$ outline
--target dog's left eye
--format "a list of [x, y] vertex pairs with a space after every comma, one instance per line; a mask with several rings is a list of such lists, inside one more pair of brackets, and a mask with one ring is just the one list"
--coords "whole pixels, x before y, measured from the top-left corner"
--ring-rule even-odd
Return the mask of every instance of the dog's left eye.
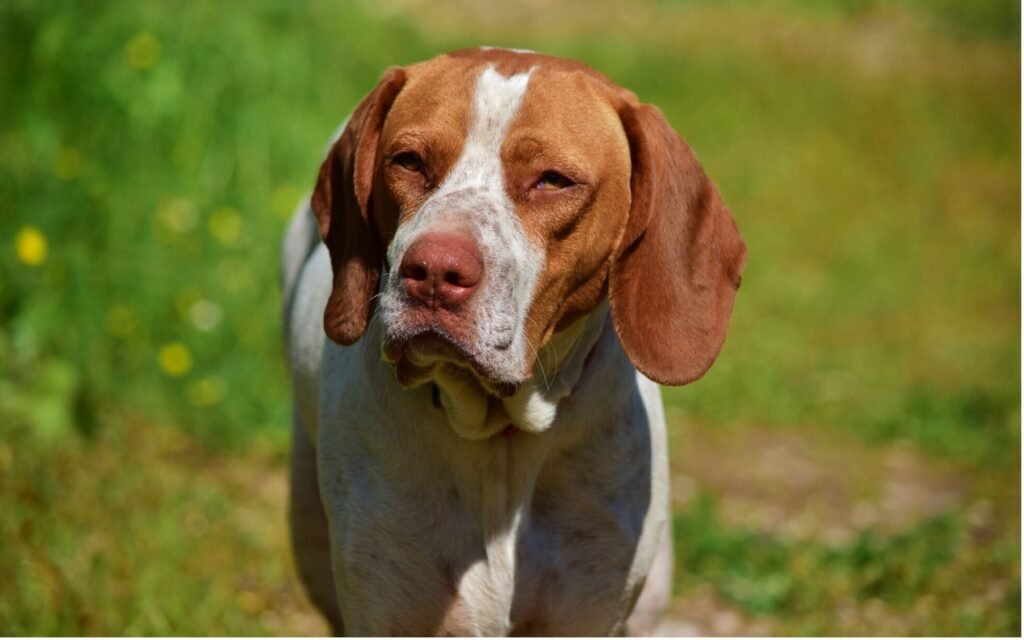
[[534, 186], [535, 189], [546, 191], [553, 191], [563, 189], [571, 186], [575, 184], [572, 180], [561, 174], [553, 171], [548, 171], [543, 173], [538, 181]]
[[422, 158], [418, 153], [409, 151], [397, 154], [391, 159], [393, 163], [407, 170], [417, 173], [424, 173], [424, 163]]

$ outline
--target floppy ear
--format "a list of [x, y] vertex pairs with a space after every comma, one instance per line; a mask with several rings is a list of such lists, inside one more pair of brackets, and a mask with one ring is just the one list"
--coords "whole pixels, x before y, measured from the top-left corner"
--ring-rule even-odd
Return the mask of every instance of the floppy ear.
[[636, 368], [655, 382], [668, 385], [682, 385], [700, 378], [714, 362], [723, 344], [747, 252], [736, 225], [717, 190], [701, 169], [691, 149], [672, 129], [658, 109], [630, 101], [619, 111], [631, 148], [632, 167], [630, 216], [610, 273], [609, 294], [613, 321], [624, 349]]
[[328, 337], [342, 345], [350, 345], [357, 341], [365, 331], [373, 310], [373, 301], [378, 285], [383, 259], [383, 246], [371, 212], [372, 185], [377, 162], [379, 139], [386, 115], [406, 80], [404, 69], [395, 67], [386, 71], [377, 87], [357, 106], [342, 134], [330, 149], [321, 167], [311, 199], [311, 206], [318, 222], [320, 234], [330, 253], [333, 273], [333, 287], [325, 309], [324, 328]]

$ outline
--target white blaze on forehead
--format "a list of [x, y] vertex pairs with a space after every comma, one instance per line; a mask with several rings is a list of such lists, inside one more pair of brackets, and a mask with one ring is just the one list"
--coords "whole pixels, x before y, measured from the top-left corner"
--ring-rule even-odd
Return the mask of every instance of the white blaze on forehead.
[[489, 186], [503, 187], [503, 173], [501, 167], [500, 150], [511, 122], [518, 110], [525, 94], [532, 70], [505, 78], [495, 71], [493, 66], [489, 66], [481, 74], [477, 82], [470, 126], [462, 154], [454, 168], [441, 186], [439, 195], [448, 190], [462, 186], [466, 180], [487, 173], [487, 177], [494, 178], [492, 172], [496, 167], [498, 183], [491, 182]]
[[484, 51], [497, 50], [502, 51], [506, 51], [519, 54], [531, 54], [536, 52], [530, 49], [518, 48], [495, 47], [493, 46], [480, 46], [478, 50]]

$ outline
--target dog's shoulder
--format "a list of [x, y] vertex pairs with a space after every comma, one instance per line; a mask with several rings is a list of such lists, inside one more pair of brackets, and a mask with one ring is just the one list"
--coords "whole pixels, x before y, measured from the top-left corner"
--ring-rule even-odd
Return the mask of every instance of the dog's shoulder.
[[282, 249], [282, 288], [283, 322], [287, 352], [296, 396], [296, 411], [307, 432], [315, 440], [319, 398], [320, 378], [325, 337], [322, 325], [323, 311], [331, 286], [331, 272], [329, 255], [319, 236], [315, 220], [305, 200], [293, 216], [285, 233]]

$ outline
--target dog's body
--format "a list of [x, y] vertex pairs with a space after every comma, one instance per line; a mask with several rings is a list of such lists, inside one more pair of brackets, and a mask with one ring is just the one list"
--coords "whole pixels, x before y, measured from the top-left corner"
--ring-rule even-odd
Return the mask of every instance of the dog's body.
[[[360, 635], [493, 634], [592, 635], [651, 632], [669, 598], [672, 563], [665, 426], [658, 389], [639, 369], [660, 382], [678, 384], [700, 377], [720, 348], [746, 252], [728, 212], [686, 148], [655, 113], [587, 67], [535, 54], [481, 49], [448, 55], [388, 74], [356, 111], [325, 160], [309, 209], [301, 207], [290, 227], [284, 245], [285, 322], [296, 397], [291, 516], [297, 564], [312, 597], [337, 630]], [[645, 294], [638, 286], [679, 288]], [[659, 172], [681, 174], [652, 185]], [[664, 222], [672, 208], [681, 209], [677, 220]]]
[[[296, 459], [296, 467], [320, 465], [320, 484], [334, 542], [336, 580], [343, 600], [344, 630], [360, 635], [445, 633], [459, 635], [497, 634], [594, 635], [621, 628], [660, 547], [659, 574], [648, 580], [643, 604], [636, 612], [639, 630], [649, 629], [670, 594], [671, 562], [664, 421], [658, 387], [634, 370], [619, 345], [604, 308], [586, 321], [589, 329], [568, 359], [596, 348], [572, 395], [560, 407], [556, 426], [542, 434], [515, 433], [472, 441], [456, 436], [428, 388], [403, 389], [379, 355], [380, 336], [372, 332], [350, 348], [324, 341], [321, 317], [330, 283], [330, 266], [322, 244], [310, 257], [297, 288], [290, 334], [301, 355], [296, 361], [299, 420], [305, 431], [296, 431], [297, 449], [309, 455], [308, 438], [316, 437], [316, 462]], [[309, 535], [299, 535], [294, 544], [300, 558], [309, 553], [307, 574], [330, 571], [326, 548], [309, 549]], [[296, 501], [310, 500], [316, 485], [306, 476]], [[321, 576], [317, 589], [334, 585]], [[330, 603], [331, 595], [317, 594], [317, 600]]]

